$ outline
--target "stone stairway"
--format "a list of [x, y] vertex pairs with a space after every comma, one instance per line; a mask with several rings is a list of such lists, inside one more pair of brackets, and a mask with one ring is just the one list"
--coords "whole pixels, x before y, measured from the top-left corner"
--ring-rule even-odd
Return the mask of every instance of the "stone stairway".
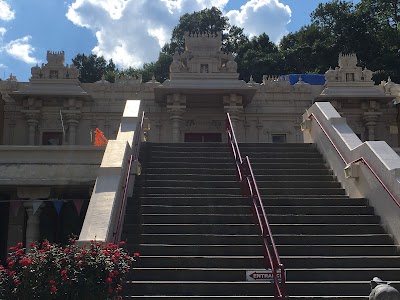
[[[273, 287], [270, 283], [245, 281], [245, 270], [263, 269], [261, 239], [258, 235], [258, 228], [254, 224], [249, 200], [243, 199], [235, 175], [234, 165], [227, 145], [216, 143], [157, 144], [143, 143], [140, 161], [143, 165], [142, 174], [135, 184], [134, 197], [129, 199], [123, 234], [130, 248], [141, 253], [140, 261], [125, 285], [126, 298], [149, 299], [178, 299], [182, 298], [205, 299], [250, 299], [273, 298]], [[400, 256], [390, 236], [386, 234], [366, 199], [349, 199], [330, 171], [324, 164], [322, 157], [311, 144], [240, 144], [242, 155], [249, 155], [281, 258], [287, 270], [287, 291], [291, 299], [368, 299], [369, 290], [369, 280], [376, 276], [389, 281], [400, 280]]]

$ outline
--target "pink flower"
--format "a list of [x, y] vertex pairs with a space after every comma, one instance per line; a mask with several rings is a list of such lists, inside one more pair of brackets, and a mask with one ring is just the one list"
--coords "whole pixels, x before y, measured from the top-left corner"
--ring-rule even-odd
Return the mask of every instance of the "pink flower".
[[126, 242], [125, 241], [121, 241], [120, 240], [119, 245], [122, 246], [126, 245]]
[[56, 282], [52, 279], [48, 282], [52, 285], [56, 284], [54, 283]]
[[84, 263], [82, 261], [78, 261], [77, 265], [78, 264], [80, 266]]
[[112, 284], [112, 278], [108, 277], [106, 280], [106, 282], [110, 284], [111, 282]]
[[18, 248], [22, 248], [23, 247], [23, 243], [21, 242], [20, 241], [17, 245]]
[[15, 278], [14, 282], [16, 285], [20, 284], [20, 280], [16, 279]]
[[57, 291], [57, 287], [53, 285], [50, 287], [51, 293], [56, 293]]
[[69, 248], [65, 248], [64, 251], [65, 254], [67, 254], [71, 251], [70, 250]]
[[65, 269], [61, 271], [61, 275], [63, 276], [67, 274], [67, 269], [66, 271]]
[[138, 257], [140, 257], [140, 253], [136, 252], [134, 253], [134, 257], [140, 258]]
[[24, 259], [23, 257], [22, 261], [21, 259], [19, 263], [23, 266], [26, 266], [31, 264], [32, 263], [31, 259], [25, 257]]

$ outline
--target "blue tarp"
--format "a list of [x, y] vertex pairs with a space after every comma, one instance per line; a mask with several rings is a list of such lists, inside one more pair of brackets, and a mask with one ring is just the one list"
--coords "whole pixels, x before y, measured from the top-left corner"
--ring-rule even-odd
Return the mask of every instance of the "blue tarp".
[[325, 76], [322, 74], [290, 74], [286, 76], [290, 77], [289, 78], [290, 84], [293, 85], [298, 82], [300, 76], [301, 76], [304, 82], [309, 84], [312, 85], [324, 85], [325, 83]]

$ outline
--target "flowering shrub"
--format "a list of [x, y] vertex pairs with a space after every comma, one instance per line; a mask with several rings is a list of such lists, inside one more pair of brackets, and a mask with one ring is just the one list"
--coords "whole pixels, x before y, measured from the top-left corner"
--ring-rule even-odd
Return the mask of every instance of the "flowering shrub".
[[95, 241], [91, 241], [89, 246], [85, 248], [75, 246], [75, 240], [71, 239], [69, 245], [65, 247], [50, 243], [46, 240], [40, 244], [32, 242], [30, 251], [26, 253], [21, 242], [15, 247], [11, 247], [5, 266], [0, 265], [0, 299], [14, 300], [42, 299], [46, 300], [73, 299], [93, 299], [100, 300], [123, 299], [120, 295], [122, 288], [122, 283], [126, 275], [130, 270], [135, 259], [140, 254], [136, 253], [132, 256], [122, 247], [126, 244], [122, 241], [120, 245], [112, 244], [101, 244]]

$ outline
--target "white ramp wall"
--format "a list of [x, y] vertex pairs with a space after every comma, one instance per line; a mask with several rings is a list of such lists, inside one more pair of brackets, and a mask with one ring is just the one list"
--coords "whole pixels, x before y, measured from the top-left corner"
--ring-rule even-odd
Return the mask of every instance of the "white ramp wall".
[[[101, 242], [111, 242], [115, 240], [116, 228], [123, 198], [123, 190], [125, 186], [130, 159], [134, 149], [132, 149], [134, 136], [137, 124], [139, 122], [140, 100], [127, 100], [116, 140], [109, 140], [105, 151], [90, 201], [78, 242], [83, 244], [91, 240], [95, 240]], [[134, 176], [131, 176], [130, 181], [134, 180]]]
[[400, 195], [400, 158], [397, 154], [386, 142], [378, 141], [372, 141], [362, 142], [346, 123], [346, 119], [341, 117], [329, 102], [316, 102], [303, 116], [302, 128], [305, 143], [315, 143], [350, 197], [355, 198], [364, 197], [368, 199], [370, 205], [374, 207], [376, 213], [381, 217], [382, 223], [395, 240], [398, 245], [400, 244], [400, 209], [399, 205]]

